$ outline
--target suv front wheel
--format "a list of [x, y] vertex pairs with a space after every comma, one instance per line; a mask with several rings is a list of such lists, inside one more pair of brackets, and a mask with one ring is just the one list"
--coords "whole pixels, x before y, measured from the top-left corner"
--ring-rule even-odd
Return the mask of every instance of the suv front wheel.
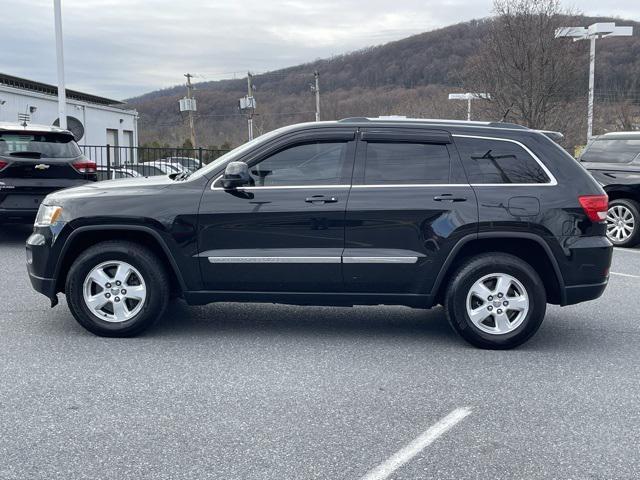
[[546, 310], [546, 293], [540, 277], [529, 264], [512, 255], [500, 253], [487, 253], [470, 259], [460, 266], [452, 278], [445, 300], [445, 307], [448, 319], [452, 327], [468, 342], [477, 347], [492, 349], [508, 349], [521, 345], [534, 335], [543, 321]]
[[121, 241], [106, 241], [90, 247], [75, 260], [67, 277], [65, 291], [69, 308], [76, 319], [83, 327], [97, 335], [111, 337], [128, 337], [136, 335], [148, 328], [164, 313], [170, 293], [169, 280], [162, 264], [154, 254], [136, 243]]

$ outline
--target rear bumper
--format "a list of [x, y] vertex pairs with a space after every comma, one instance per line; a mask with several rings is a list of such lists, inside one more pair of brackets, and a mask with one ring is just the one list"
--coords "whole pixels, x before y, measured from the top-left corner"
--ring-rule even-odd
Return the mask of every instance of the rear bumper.
[[565, 287], [563, 306], [578, 304], [583, 302], [597, 299], [603, 294], [608, 284], [608, 278], [606, 280], [600, 283], [592, 284], [578, 285]]
[[0, 222], [14, 223], [31, 223], [34, 221], [38, 211], [38, 205], [33, 209], [5, 209], [0, 207]]
[[562, 296], [561, 305], [571, 305], [600, 298], [607, 286], [609, 279], [609, 271], [612, 259], [613, 251], [612, 243], [605, 237], [594, 237], [569, 238], [563, 249], [564, 254], [561, 258], [560, 265], [564, 282]]

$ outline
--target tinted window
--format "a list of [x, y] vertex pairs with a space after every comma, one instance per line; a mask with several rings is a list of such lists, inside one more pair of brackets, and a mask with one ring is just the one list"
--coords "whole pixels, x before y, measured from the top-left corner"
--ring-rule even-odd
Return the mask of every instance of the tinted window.
[[346, 160], [347, 143], [341, 142], [339, 143], [311, 143], [292, 146], [278, 152], [268, 157], [257, 164], [250, 167], [250, 171], [256, 186], [273, 186], [288, 185], [337, 184], [341, 183]]
[[464, 138], [456, 138], [455, 141], [471, 184], [548, 183], [550, 179], [536, 160], [524, 149], [520, 145], [507, 141]]
[[599, 163], [628, 163], [632, 161], [640, 155], [640, 139], [599, 139], [592, 142], [586, 149], [581, 157], [581, 161]]
[[429, 184], [448, 183], [450, 172], [450, 158], [446, 145], [410, 143], [367, 143], [365, 173], [364, 183], [369, 185], [382, 184]]
[[37, 158], [75, 158], [81, 155], [80, 150], [76, 143], [71, 136], [67, 134], [51, 133], [26, 133], [0, 133], [0, 155], [16, 157]]

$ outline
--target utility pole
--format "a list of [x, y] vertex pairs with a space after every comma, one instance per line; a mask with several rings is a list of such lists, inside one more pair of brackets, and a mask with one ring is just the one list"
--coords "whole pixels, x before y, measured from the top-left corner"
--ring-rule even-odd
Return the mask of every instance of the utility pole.
[[55, 37], [56, 41], [57, 70], [58, 84], [58, 105], [59, 127], [62, 129], [67, 129], [66, 100], [65, 78], [64, 71], [63, 41], [62, 26], [61, 0], [54, 0]]
[[318, 122], [320, 121], [320, 94], [319, 79], [320, 75], [318, 71], [315, 71], [314, 74], [315, 81], [315, 85], [313, 86], [312, 87], [312, 91], [315, 92], [316, 109], [315, 114], [315, 121]]
[[[188, 114], [190, 129], [190, 136], [191, 140], [192, 148], [196, 149], [196, 138], [194, 124], [194, 120], [193, 113], [195, 109], [195, 104], [193, 107], [188, 109]], [[187, 78], [187, 99], [189, 99], [189, 103], [196, 103], [191, 101], [193, 98], [192, 92], [193, 88], [191, 81], [192, 76], [189, 72], [183, 75]]]
[[588, 100], [587, 125], [587, 142], [589, 142], [593, 136], [594, 97], [596, 40], [609, 37], [618, 36], [631, 36], [634, 28], [630, 26], [626, 27], [618, 26], [612, 22], [593, 23], [588, 27], [563, 27], [556, 30], [555, 34], [555, 38], [570, 37], [575, 41], [584, 40], [590, 40], [590, 59]]
[[247, 109], [248, 129], [248, 133], [249, 141], [253, 140], [254, 136], [253, 131], [253, 121], [254, 109], [255, 109], [253, 101], [253, 86], [252, 75], [249, 71], [247, 74], [247, 88], [248, 88], [247, 92], [249, 104], [249, 108]]

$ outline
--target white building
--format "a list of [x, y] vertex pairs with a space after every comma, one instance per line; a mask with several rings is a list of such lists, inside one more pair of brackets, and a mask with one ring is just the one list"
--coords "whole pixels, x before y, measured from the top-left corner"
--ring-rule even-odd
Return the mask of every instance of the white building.
[[[119, 101], [66, 89], [68, 129], [72, 131], [80, 145], [134, 147], [138, 147], [137, 110], [126, 109], [126, 104]], [[0, 121], [11, 122], [30, 122], [35, 124], [58, 125], [57, 87], [47, 84], [0, 73]]]

